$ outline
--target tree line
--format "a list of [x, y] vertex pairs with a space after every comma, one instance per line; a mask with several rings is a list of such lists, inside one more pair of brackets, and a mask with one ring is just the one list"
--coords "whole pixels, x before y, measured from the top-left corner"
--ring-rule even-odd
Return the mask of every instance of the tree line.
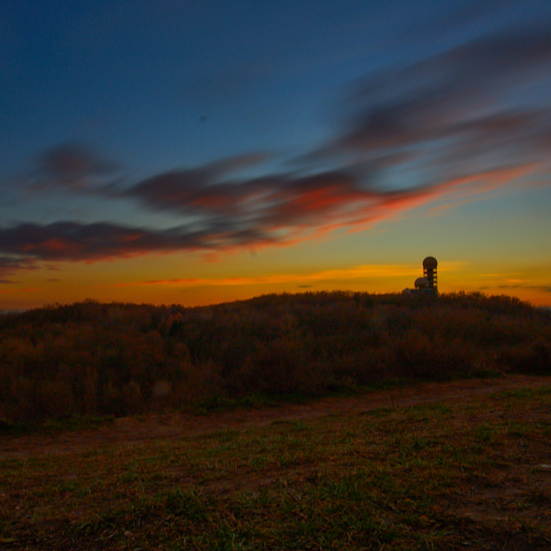
[[105, 304], [89, 300], [69, 305], [57, 305], [0, 316], [0, 421], [15, 423], [70, 416], [124, 415], [170, 409], [192, 408], [227, 400], [238, 400], [253, 396], [279, 396], [292, 393], [315, 394], [401, 380], [438, 380], [515, 372], [551, 375], [551, 315], [513, 297], [458, 293], [429, 297], [342, 292], [267, 295], [249, 300], [198, 308], [115, 303]]

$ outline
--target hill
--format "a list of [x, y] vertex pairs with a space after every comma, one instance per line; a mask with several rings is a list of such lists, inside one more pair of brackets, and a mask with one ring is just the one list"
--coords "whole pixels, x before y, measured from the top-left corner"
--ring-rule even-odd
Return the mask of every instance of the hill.
[[441, 380], [512, 373], [551, 374], [551, 318], [548, 313], [509, 297], [489, 297], [479, 294], [452, 294], [432, 298], [398, 295], [372, 295], [365, 293], [325, 292], [290, 295], [268, 295], [253, 299], [203, 308], [125, 304], [102, 304], [92, 301], [0, 315], [0, 417], [6, 427], [16, 423], [71, 416], [126, 415], [151, 411], [204, 407], [237, 402], [278, 398], [292, 394], [321, 395], [340, 390], [412, 380]]

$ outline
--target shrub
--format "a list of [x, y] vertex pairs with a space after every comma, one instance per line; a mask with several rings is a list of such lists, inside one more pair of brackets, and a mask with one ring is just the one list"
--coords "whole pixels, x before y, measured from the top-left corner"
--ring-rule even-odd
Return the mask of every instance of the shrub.
[[91, 301], [64, 306], [58, 305], [0, 317], [0, 416], [8, 422], [71, 415], [125, 415], [144, 411], [192, 405], [201, 402], [261, 394], [276, 395], [300, 392], [317, 393], [345, 386], [356, 386], [397, 379], [445, 379], [506, 371], [551, 374], [551, 316], [511, 297], [486, 297], [480, 293], [443, 295], [429, 301], [397, 294], [379, 295], [343, 292], [264, 295], [255, 299], [202, 308], [192, 308], [122, 304], [102, 304]]

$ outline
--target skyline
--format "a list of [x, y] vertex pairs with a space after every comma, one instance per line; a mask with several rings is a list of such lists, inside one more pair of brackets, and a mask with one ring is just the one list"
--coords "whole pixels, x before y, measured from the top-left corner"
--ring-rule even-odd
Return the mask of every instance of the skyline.
[[90, 299], [195, 306], [241, 299], [268, 293], [329, 290], [400, 292], [422, 274], [421, 260], [430, 254], [438, 259], [440, 292], [474, 291], [515, 296], [541, 306], [551, 306], [551, 94], [551, 4], [541, 1], [457, 1], [435, 6], [430, 2], [287, 2], [263, 4], [248, 1], [191, 3], [163, 0], [154, 4], [143, 2], [20, 3], [0, 8], [0, 84], [2, 89], [0, 177], [0, 310]]

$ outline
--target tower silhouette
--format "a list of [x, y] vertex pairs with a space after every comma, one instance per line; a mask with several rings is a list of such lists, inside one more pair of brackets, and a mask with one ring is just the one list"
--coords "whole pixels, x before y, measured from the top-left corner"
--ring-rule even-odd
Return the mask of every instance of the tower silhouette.
[[424, 276], [428, 281], [430, 290], [431, 288], [435, 294], [438, 290], [437, 285], [437, 267], [438, 263], [435, 257], [429, 256], [423, 260], [423, 272]]

